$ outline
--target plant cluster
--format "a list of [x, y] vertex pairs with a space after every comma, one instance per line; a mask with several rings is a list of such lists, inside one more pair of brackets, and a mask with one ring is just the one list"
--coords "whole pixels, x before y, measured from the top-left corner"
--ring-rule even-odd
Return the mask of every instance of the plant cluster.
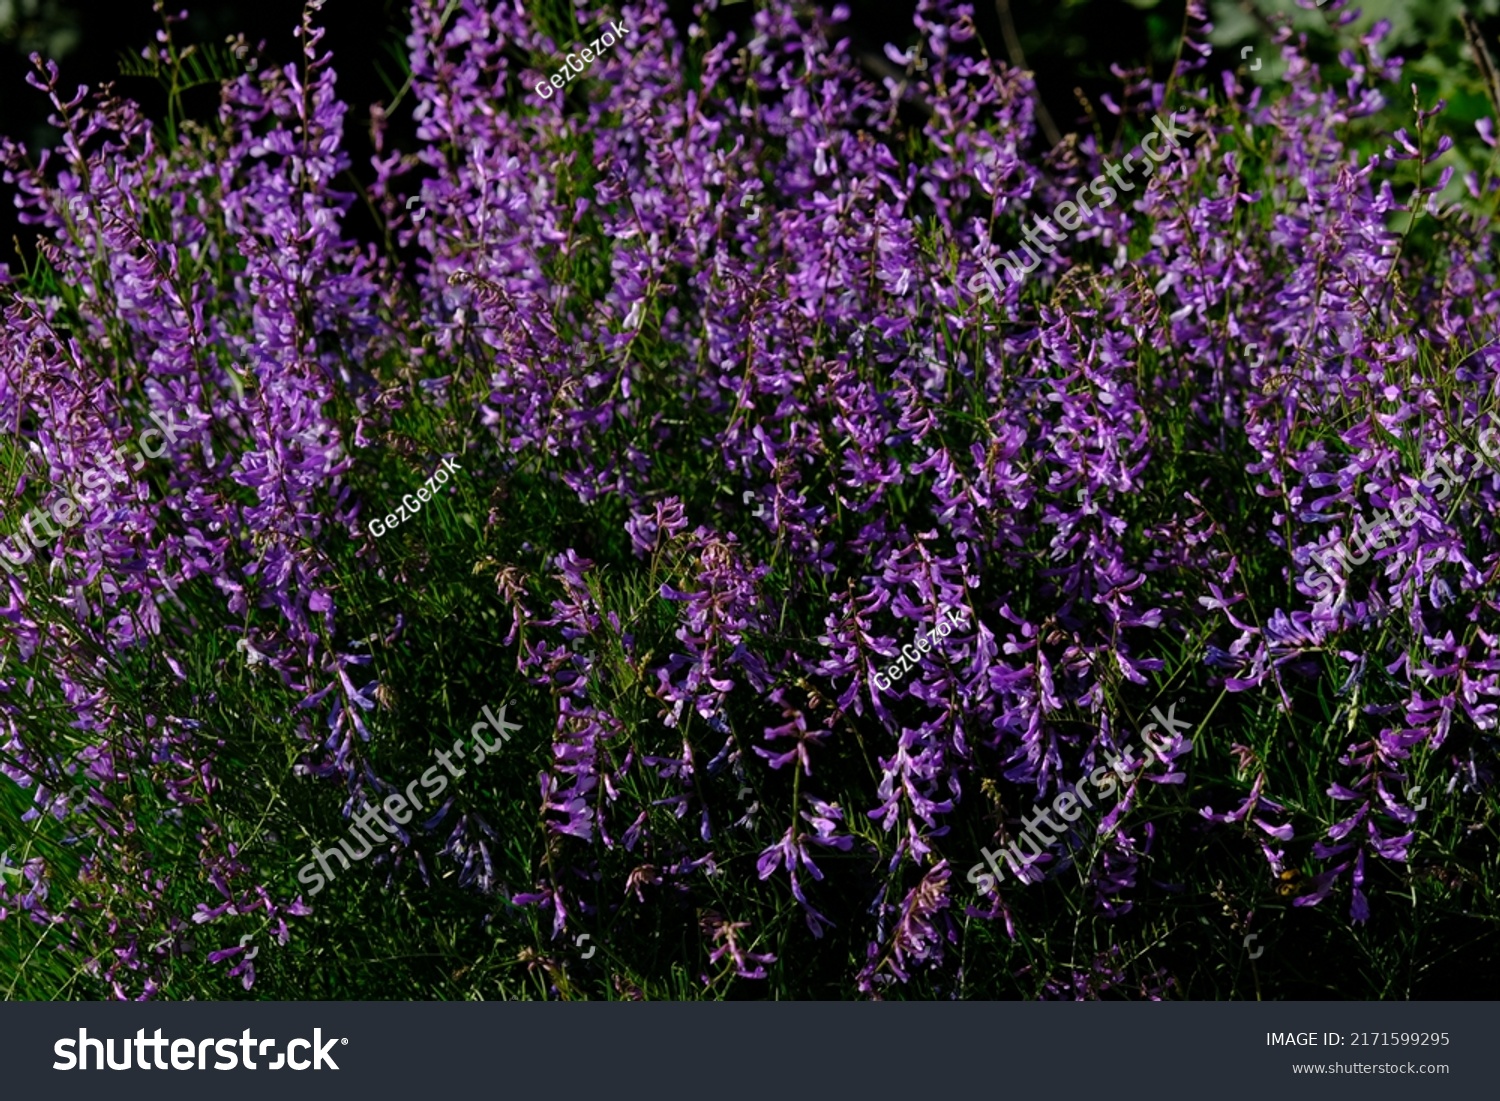
[[[169, 409], [201, 412], [128, 500], [95, 501], [26, 580], [0, 576], [0, 845], [25, 861], [0, 887], [0, 983], [10, 997], [272, 997], [1409, 997], [1498, 976], [1495, 773], [1500, 682], [1500, 474], [1478, 451], [1500, 377], [1493, 125], [1446, 133], [1442, 105], [1403, 102], [1402, 67], [1338, 0], [1320, 10], [1342, 50], [1336, 72], [1311, 64], [1304, 35], [1279, 32], [1286, 82], [1272, 92], [1202, 79], [1210, 26], [1193, 0], [1170, 73], [1123, 69], [1082, 135], [1040, 145], [1030, 76], [987, 55], [964, 3], [922, 0], [913, 22], [921, 54], [888, 47], [889, 74], [872, 78], [838, 31], [848, 12], [765, 0], [741, 34], [712, 0], [676, 24], [664, 5], [411, 3], [407, 86], [370, 114], [376, 157], [354, 167], [314, 0], [299, 26], [300, 61], [221, 72], [218, 114], [153, 122], [111, 87], [70, 92], [50, 62], [34, 74], [66, 137], [54, 151], [0, 142], [3, 179], [38, 238], [0, 281], [0, 394], [8, 523]], [[486, 703], [500, 698], [525, 732], [418, 823], [388, 825], [373, 854], [311, 905], [294, 878], [310, 847], [393, 794]], [[1032, 865], [1043, 881], [972, 888], [956, 870], [1015, 839], [1021, 812], [1108, 763], [1170, 699], [1193, 719], [1192, 750], [1146, 767], [1097, 825], [1056, 840]], [[1033, 217], [1057, 207], [1143, 136], [1156, 116], [1192, 134], [1117, 206], [1093, 205], [1026, 279], [978, 302], [965, 290]], [[1315, 592], [1306, 569], [1396, 499], [1409, 499], [1415, 522]], [[441, 454], [463, 455], [465, 476], [377, 542], [367, 525]], [[616, 18], [632, 33], [544, 102], [534, 90], [585, 34]], [[889, 693], [875, 679], [948, 606], [958, 625]], [[189, 65], [170, 16], [144, 62], [164, 75]], [[1442, 461], [1459, 476], [1442, 502], [1419, 490], [1419, 474]], [[1458, 173], [1468, 196], [1438, 224], [1427, 202]], [[371, 241], [348, 228], [357, 203], [379, 224]], [[1252, 963], [1241, 946], [1252, 930], [1270, 950]]]

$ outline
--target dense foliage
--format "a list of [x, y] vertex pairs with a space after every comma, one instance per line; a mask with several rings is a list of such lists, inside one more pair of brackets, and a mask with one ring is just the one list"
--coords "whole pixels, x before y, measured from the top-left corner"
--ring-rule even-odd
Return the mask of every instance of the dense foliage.
[[[1498, 978], [1495, 789], [1500, 476], [1480, 447], [1500, 377], [1493, 124], [1452, 125], [1441, 103], [1414, 102], [1381, 35], [1338, 0], [1319, 9], [1342, 52], [1332, 71], [1284, 30], [1279, 85], [1204, 79], [1209, 25], [1193, 0], [1170, 73], [1118, 70], [1119, 92], [1092, 105], [1094, 126], [1048, 150], [1038, 138], [1030, 76], [984, 54], [965, 4], [921, 4], [914, 45], [872, 78], [829, 17], [785, 0], [760, 3], [750, 36], [727, 31], [708, 0], [681, 26], [654, 0], [613, 10], [420, 0], [412, 5], [408, 89], [374, 115], [375, 163], [351, 173], [334, 73], [310, 2], [300, 65], [247, 67], [254, 50], [185, 47], [167, 27], [143, 63], [172, 89], [208, 71], [223, 85], [217, 117], [150, 119], [111, 89], [70, 91], [53, 63], [36, 66], [66, 141], [41, 155], [6, 142], [4, 182], [39, 237], [0, 287], [6, 557], [21, 558], [22, 516], [71, 492], [84, 514], [2, 577], [0, 838], [20, 869], [0, 873], [0, 977], [20, 997], [1264, 997], [1477, 994]], [[982, 883], [983, 850], [1011, 844], [1031, 810], [1079, 783], [1171, 705], [1193, 732], [1050, 847], [1029, 879]], [[311, 899], [297, 872], [503, 703], [520, 732]], [[969, 282], [1151, 130], [1160, 115], [1193, 135], [1111, 207], [1095, 206], [1026, 280], [981, 303]], [[119, 487], [81, 476], [154, 426], [151, 413], [192, 425]], [[1410, 524], [1315, 585], [1308, 571], [1403, 500]], [[617, 20], [629, 33], [550, 97], [536, 87]], [[393, 531], [370, 532], [448, 458], [462, 470]], [[875, 683], [948, 605], [960, 613], [888, 690]], [[355, 203], [377, 216], [383, 240], [362, 244], [345, 226]], [[410, 109], [420, 147], [395, 144], [387, 120]], [[1438, 462], [1456, 475], [1441, 499], [1423, 483]]]

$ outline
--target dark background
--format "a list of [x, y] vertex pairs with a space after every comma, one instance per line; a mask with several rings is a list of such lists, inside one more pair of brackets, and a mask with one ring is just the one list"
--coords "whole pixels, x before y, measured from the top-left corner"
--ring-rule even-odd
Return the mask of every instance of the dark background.
[[[1500, 1022], [1500, 1006], [1479, 1002], [1164, 1003], [888, 1002], [874, 1004], [822, 1001], [704, 1005], [692, 1002], [581, 1002], [541, 1005], [528, 1002], [157, 1002], [0, 1004], [0, 1050], [9, 1090], [22, 1097], [102, 1094], [120, 1101], [242, 1101], [338, 1097], [427, 1097], [438, 1093], [549, 1097], [582, 1069], [636, 1082], [643, 1094], [710, 1082], [716, 1101], [761, 1101], [790, 1089], [821, 1098], [880, 1098], [942, 1092], [960, 1098], [992, 1096], [1001, 1084], [1021, 1096], [1057, 1096], [1076, 1084], [1081, 1091], [1112, 1077], [1163, 1101], [1202, 1096], [1218, 1101], [1281, 1099], [1387, 1101], [1494, 1096], [1490, 1043]], [[169, 1037], [275, 1037], [277, 1054], [297, 1036], [349, 1039], [332, 1050], [339, 1070], [267, 1072], [259, 1056], [256, 1070], [93, 1071], [53, 1071], [55, 1040], [76, 1037], [82, 1026], [91, 1038], [133, 1036], [139, 1028]], [[1292, 1063], [1448, 1064], [1448, 1075], [1344, 1074], [1331, 1078], [1293, 1074]], [[1351, 1046], [1355, 1032], [1448, 1032], [1447, 1046]], [[1316, 1032], [1318, 1047], [1268, 1046], [1267, 1031]], [[797, 1038], [731, 1055], [726, 1037]], [[1320, 1046], [1325, 1032], [1342, 1032], [1343, 1046]], [[670, 1063], [659, 1055], [670, 1038]]]
[[[163, 26], [150, 0], [0, 0], [0, 133], [22, 141], [33, 151], [56, 144], [61, 134], [46, 122], [52, 108], [46, 97], [26, 82], [32, 50], [59, 61], [64, 95], [83, 83], [93, 88], [113, 79], [119, 92], [141, 104], [153, 120], [165, 117], [166, 94], [153, 78], [121, 75], [121, 55], [137, 56]], [[1073, 89], [1080, 86], [1091, 99], [1120, 85], [1107, 69], [1111, 62], [1134, 65], [1150, 63], [1163, 75], [1170, 63], [1183, 18], [1183, 0], [1165, 0], [1144, 11], [1123, 0], [1013, 0], [1012, 23], [1029, 68], [1037, 73], [1043, 100], [1061, 132], [1075, 128], [1082, 115]], [[391, 101], [406, 77], [399, 59], [409, 27], [406, 0], [327, 0], [317, 19], [328, 29], [321, 48], [333, 51], [338, 94], [351, 108], [346, 120], [346, 142], [356, 173], [363, 179], [373, 151], [368, 136], [369, 104]], [[168, 0], [168, 11], [187, 10], [188, 20], [172, 28], [179, 48], [193, 42], [221, 43], [241, 31], [252, 45], [265, 41], [262, 65], [297, 62], [300, 42], [291, 35], [300, 22], [302, 0], [206, 0]], [[880, 56], [887, 40], [903, 48], [917, 41], [911, 21], [915, 0], [856, 0], [845, 28], [859, 56]], [[35, 230], [19, 223], [11, 194], [0, 195], [0, 260], [14, 261], [17, 247], [32, 255]], [[993, 56], [1010, 57], [996, 2], [979, 0], [974, 17]], [[401, 148], [415, 147], [410, 94], [392, 118], [390, 137]], [[187, 92], [183, 103], [192, 117], [208, 117], [218, 108], [218, 87], [207, 86]], [[743, 1], [721, 9], [720, 26], [741, 32], [748, 27], [755, 4]], [[357, 203], [347, 226], [355, 236], [374, 238], [367, 212]], [[678, 0], [671, 9], [681, 27], [691, 19], [691, 2]]]
[[[1035, 75], [1046, 119], [1040, 120], [1046, 145], [1086, 124], [1079, 98], [1118, 92], [1121, 81], [1109, 71], [1112, 63], [1126, 68], [1147, 68], [1164, 80], [1178, 51], [1187, 0], [974, 0], [975, 20], [991, 56], [1026, 65]], [[0, 133], [23, 141], [32, 151], [57, 144], [60, 133], [46, 122], [52, 108], [45, 96], [26, 83], [32, 51], [57, 60], [62, 72], [61, 89], [70, 94], [80, 83], [94, 87], [115, 80], [119, 92], [141, 104], [158, 121], [166, 115], [166, 94], [153, 78], [121, 75], [121, 56], [138, 56], [163, 25], [150, 0], [0, 0]], [[352, 108], [346, 118], [346, 145], [360, 179], [368, 178], [370, 103], [392, 101], [405, 79], [402, 57], [409, 31], [407, 0], [327, 0], [317, 18], [327, 29], [322, 48], [333, 52], [338, 94]], [[1460, 0], [1363, 0], [1360, 31], [1376, 18], [1390, 18], [1396, 25], [1385, 49], [1414, 63], [1407, 70], [1426, 95], [1465, 100], [1478, 78], [1456, 21]], [[1230, 66], [1265, 84], [1277, 81], [1275, 50], [1269, 47], [1273, 24], [1285, 12], [1310, 36], [1310, 56], [1331, 63], [1337, 55], [1326, 27], [1337, 18], [1331, 9], [1300, 11], [1295, 0], [1210, 0], [1217, 48], [1206, 64], [1210, 75]], [[299, 42], [291, 33], [300, 23], [302, 0], [168, 0], [168, 10], [187, 10], [187, 20], [173, 28], [178, 48], [196, 42], [222, 44], [230, 34], [243, 33], [252, 45], [265, 42], [262, 65], [297, 62]], [[843, 30], [873, 75], [885, 63], [883, 44], [891, 42], [902, 49], [916, 43], [912, 15], [916, 0], [847, 0], [851, 15]], [[18, 245], [24, 254], [34, 254], [34, 230], [19, 224], [11, 195], [0, 195], [0, 261], [14, 261]], [[387, 139], [402, 149], [414, 149], [413, 97], [408, 94], [393, 115]], [[719, 29], [744, 35], [755, 7], [754, 0], [733, 1], [716, 15]], [[211, 117], [219, 104], [217, 86], [204, 86], [185, 93], [184, 108], [193, 117]], [[1488, 39], [1495, 44], [1500, 0], [1470, 0]], [[345, 226], [358, 239], [375, 240], [375, 228], [362, 204], [355, 205]], [[1257, 56], [1270, 60], [1254, 78], [1240, 59], [1239, 47], [1256, 44]], [[683, 28], [691, 20], [692, 0], [671, 0], [670, 11]]]

